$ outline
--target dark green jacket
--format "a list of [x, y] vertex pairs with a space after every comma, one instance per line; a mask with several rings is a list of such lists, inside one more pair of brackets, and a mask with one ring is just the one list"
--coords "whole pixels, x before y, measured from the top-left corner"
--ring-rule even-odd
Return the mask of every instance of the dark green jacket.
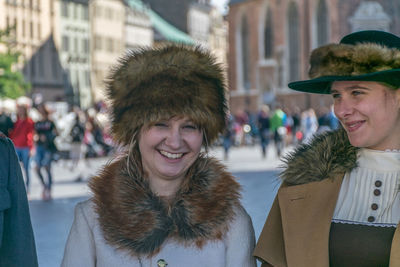
[[34, 237], [30, 217], [29, 208], [24, 183], [18, 159], [13, 145], [10, 139], [6, 138], [0, 131], [0, 223], [0, 266], [15, 267], [34, 267], [38, 266]]

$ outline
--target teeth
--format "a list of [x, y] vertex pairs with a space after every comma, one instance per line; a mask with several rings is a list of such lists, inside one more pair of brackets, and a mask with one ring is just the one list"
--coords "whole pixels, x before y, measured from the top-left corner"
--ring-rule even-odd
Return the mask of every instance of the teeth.
[[164, 151], [160, 151], [160, 152], [162, 155], [168, 157], [166, 158], [174, 159], [181, 158], [183, 155], [183, 153], [179, 153], [175, 154]]

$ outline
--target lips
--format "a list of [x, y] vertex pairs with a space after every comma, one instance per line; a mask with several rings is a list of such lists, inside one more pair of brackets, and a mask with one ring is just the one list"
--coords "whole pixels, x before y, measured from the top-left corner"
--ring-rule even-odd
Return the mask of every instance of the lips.
[[160, 154], [169, 159], [178, 159], [183, 158], [181, 157], [185, 154], [183, 153], [172, 153], [162, 150], [158, 151], [160, 152]]
[[346, 130], [349, 132], [353, 132], [359, 129], [365, 122], [364, 120], [361, 120], [359, 121], [346, 122], [345, 124]]

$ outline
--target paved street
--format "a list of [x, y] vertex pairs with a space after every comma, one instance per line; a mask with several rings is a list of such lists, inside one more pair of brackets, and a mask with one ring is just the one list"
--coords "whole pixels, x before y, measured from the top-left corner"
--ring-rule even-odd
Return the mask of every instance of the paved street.
[[[73, 218], [74, 207], [76, 203], [90, 197], [86, 182], [89, 177], [97, 172], [109, 159], [102, 158], [89, 160], [86, 164], [83, 160], [77, 168], [70, 169], [70, 162], [62, 160], [55, 164], [53, 170], [54, 175], [53, 200], [49, 202], [42, 202], [41, 197], [41, 187], [35, 175], [32, 171], [32, 184], [30, 198], [30, 208], [38, 253], [40, 267], [50, 267], [59, 266], [62, 258], [64, 247]], [[256, 147], [245, 147], [232, 149], [228, 160], [223, 162], [227, 165], [229, 171], [233, 172], [243, 187], [243, 195], [242, 202], [252, 219], [257, 238], [260, 233], [273, 199], [279, 186], [279, 181], [276, 176], [279, 171], [280, 162], [275, 156], [275, 152], [271, 147], [266, 159], [262, 159], [260, 148]], [[208, 153], [222, 160], [223, 156], [222, 148], [217, 147]], [[76, 182], [75, 178], [80, 175], [84, 178], [82, 182]]]

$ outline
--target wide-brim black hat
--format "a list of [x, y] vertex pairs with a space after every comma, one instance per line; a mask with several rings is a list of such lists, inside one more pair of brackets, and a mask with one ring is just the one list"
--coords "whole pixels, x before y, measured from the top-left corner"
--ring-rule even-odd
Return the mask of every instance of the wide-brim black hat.
[[400, 88], [400, 38], [390, 33], [379, 31], [368, 30], [352, 33], [344, 37], [339, 44], [329, 44], [315, 49], [311, 54], [309, 75], [311, 79], [289, 83], [288, 87], [295, 90], [304, 92], [324, 94], [329, 94], [332, 82], [337, 81], [374, 81], [384, 83], [396, 88]]

